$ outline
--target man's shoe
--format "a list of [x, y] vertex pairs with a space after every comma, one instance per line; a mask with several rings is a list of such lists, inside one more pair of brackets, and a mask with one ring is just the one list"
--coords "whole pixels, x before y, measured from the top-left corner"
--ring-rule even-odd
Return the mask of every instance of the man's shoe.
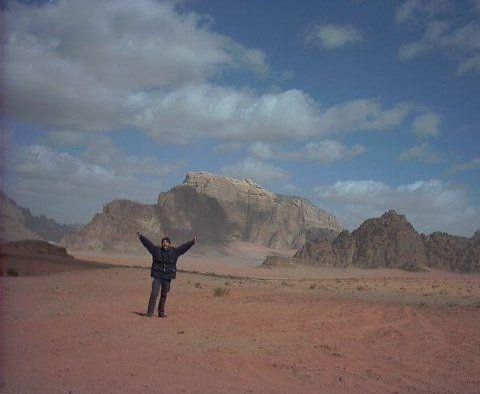
[[147, 313], [146, 312], [145, 317], [149, 317], [149, 318], [153, 317], [153, 313]]
[[158, 317], [162, 318], [166, 318], [168, 316], [163, 312], [159, 312]]

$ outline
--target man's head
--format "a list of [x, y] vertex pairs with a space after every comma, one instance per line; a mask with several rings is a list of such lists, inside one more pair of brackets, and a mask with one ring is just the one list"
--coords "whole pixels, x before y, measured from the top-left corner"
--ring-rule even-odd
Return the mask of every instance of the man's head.
[[169, 238], [170, 237], [164, 237], [161, 241], [161, 247], [164, 249], [168, 249], [170, 246], [171, 242]]

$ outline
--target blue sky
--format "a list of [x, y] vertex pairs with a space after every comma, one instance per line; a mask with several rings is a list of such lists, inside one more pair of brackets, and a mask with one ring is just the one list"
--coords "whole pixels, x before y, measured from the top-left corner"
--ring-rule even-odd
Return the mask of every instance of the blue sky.
[[420, 232], [445, 231], [470, 237], [480, 226], [480, 190], [477, 182], [480, 170], [480, 1], [408, 0], [393, 2], [362, 0], [314, 1], [155, 1], [151, 0], [81, 1], [66, 0], [54, 2], [9, 2], [2, 14], [7, 22], [3, 84], [6, 92], [3, 139], [6, 145], [5, 190], [20, 204], [62, 222], [85, 223], [108, 202], [119, 197], [153, 204], [159, 193], [181, 182], [188, 171], [204, 171], [240, 178], [250, 178], [277, 193], [303, 196], [336, 215], [349, 230], [390, 208], [404, 214]]

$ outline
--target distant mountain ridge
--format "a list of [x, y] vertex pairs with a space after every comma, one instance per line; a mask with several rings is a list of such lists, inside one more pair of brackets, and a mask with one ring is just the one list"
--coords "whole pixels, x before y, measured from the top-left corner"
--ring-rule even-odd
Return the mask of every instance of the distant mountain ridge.
[[7, 196], [5, 193], [0, 191], [0, 240], [5, 241], [14, 241], [30, 239], [35, 240], [41, 240], [54, 242], [58, 242], [66, 235], [75, 231], [80, 226], [74, 225], [65, 225], [59, 224], [52, 219], [48, 218], [43, 215], [37, 216], [32, 215], [29, 209], [17, 205], [15, 201]]
[[426, 235], [417, 233], [413, 226], [409, 223], [404, 215], [400, 215], [392, 209], [379, 218], [368, 219], [351, 233], [345, 230], [339, 234], [333, 240], [325, 238], [309, 241], [295, 254], [294, 258], [312, 261], [313, 265], [338, 267], [355, 266], [366, 268], [398, 268], [411, 271], [416, 271], [426, 267], [463, 272], [480, 272], [480, 230], [471, 238], [461, 237], [439, 232]]
[[120, 252], [129, 252], [141, 248], [134, 232], [138, 229], [154, 240], [158, 241], [167, 234], [176, 242], [182, 242], [197, 234], [204, 244], [224, 244], [236, 240], [260, 244], [274, 248], [298, 248], [307, 240], [325, 233], [337, 233], [343, 229], [334, 216], [319, 208], [306, 199], [275, 194], [250, 180], [242, 180], [201, 172], [189, 172], [182, 184], [178, 184], [169, 191], [160, 193], [156, 204], [150, 205], [124, 200], [116, 200], [104, 206], [103, 212], [95, 215], [91, 222], [77, 233], [66, 237], [63, 243], [71, 250], [87, 249], [99, 251]]

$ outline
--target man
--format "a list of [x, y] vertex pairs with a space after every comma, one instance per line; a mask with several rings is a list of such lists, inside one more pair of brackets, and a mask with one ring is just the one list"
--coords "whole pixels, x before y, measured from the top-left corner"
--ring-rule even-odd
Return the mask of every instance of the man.
[[171, 246], [170, 238], [166, 237], [162, 239], [160, 247], [154, 244], [144, 236], [137, 230], [136, 233], [145, 248], [149, 251], [152, 256], [151, 276], [153, 279], [151, 293], [146, 316], [152, 318], [154, 311], [160, 288], [161, 286], [161, 293], [158, 311], [158, 317], [167, 317], [165, 313], [165, 307], [168, 293], [170, 289], [171, 280], [176, 278], [176, 265], [178, 257], [188, 251], [198, 240], [197, 236], [191, 241], [185, 243], [176, 248]]

